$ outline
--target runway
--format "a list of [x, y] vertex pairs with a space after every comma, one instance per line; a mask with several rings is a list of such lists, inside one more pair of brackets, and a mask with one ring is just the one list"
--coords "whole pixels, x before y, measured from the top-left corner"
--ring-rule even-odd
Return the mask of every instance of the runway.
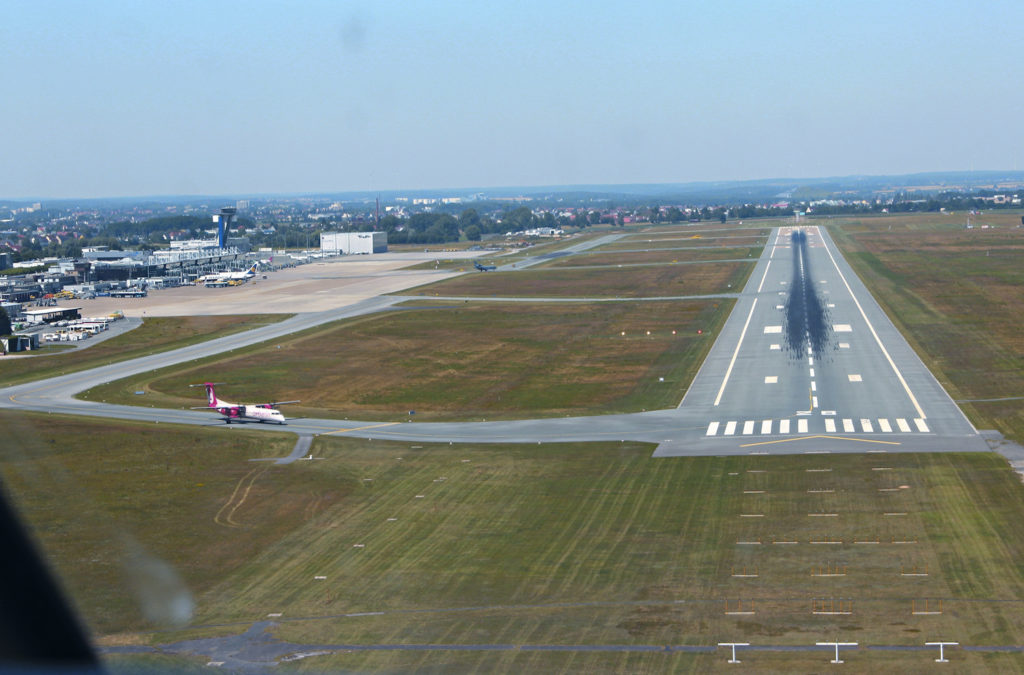
[[[449, 443], [554, 443], [580, 441], [639, 441], [657, 444], [656, 457], [711, 455], [847, 452], [988, 451], [988, 445], [908, 345], [853, 272], [823, 229], [808, 225], [799, 246], [793, 242], [792, 228], [775, 228], [722, 331], [678, 408], [633, 414], [468, 423], [383, 423], [367, 420], [294, 419], [285, 427], [248, 424], [244, 428], [286, 431], [303, 435], [334, 435], [376, 439]], [[217, 418], [206, 412], [109, 405], [73, 399], [76, 393], [109, 381], [227, 351], [342, 318], [383, 311], [405, 299], [399, 296], [380, 296], [335, 310], [301, 314], [278, 324], [184, 348], [0, 391], [0, 407], [126, 419], [153, 423], [218, 424]]]
[[988, 449], [985, 442], [910, 347], [843, 258], [824, 229], [812, 226], [799, 228], [804, 241], [793, 242], [794, 227], [775, 229], [726, 325], [679, 407], [688, 419], [706, 421], [700, 438], [690, 437], [662, 445], [656, 455], [721, 454], [739, 449], [754, 452], [957, 450]]

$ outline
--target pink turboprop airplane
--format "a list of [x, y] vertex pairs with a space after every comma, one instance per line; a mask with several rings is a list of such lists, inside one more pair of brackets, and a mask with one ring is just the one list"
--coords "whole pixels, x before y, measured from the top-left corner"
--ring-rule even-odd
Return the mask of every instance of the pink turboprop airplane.
[[300, 402], [296, 400], [259, 404], [235, 404], [219, 399], [216, 394], [214, 388], [217, 383], [206, 382], [208, 383], [189, 385], [193, 387], [205, 387], [208, 399], [208, 405], [196, 407], [192, 409], [214, 409], [223, 416], [224, 421], [229, 424], [233, 421], [240, 422], [256, 421], [261, 423], [272, 422], [279, 424], [285, 424], [285, 418], [276, 406]]

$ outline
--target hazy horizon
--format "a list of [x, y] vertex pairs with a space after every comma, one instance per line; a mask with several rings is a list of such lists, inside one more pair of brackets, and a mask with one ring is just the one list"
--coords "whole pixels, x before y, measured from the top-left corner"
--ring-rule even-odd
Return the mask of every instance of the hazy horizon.
[[[734, 190], [746, 187], [770, 185], [780, 188], [820, 187], [834, 184], [840, 192], [858, 191], [866, 193], [879, 190], [882, 184], [900, 189], [924, 189], [932, 186], [935, 179], [943, 186], [950, 180], [949, 187], [982, 187], [990, 185], [994, 179], [1024, 184], [1024, 171], [986, 169], [971, 171], [946, 171], [897, 174], [803, 177], [770, 177], [733, 181], [704, 180], [681, 183], [620, 183], [561, 185], [535, 185], [449, 186], [425, 188], [319, 191], [270, 192], [236, 192], [218, 193], [75, 196], [41, 196], [13, 197], [0, 195], [0, 200], [11, 203], [97, 201], [182, 201], [204, 199], [287, 199], [348, 197], [393, 199], [398, 196], [466, 196], [483, 193], [486, 199], [515, 196], [535, 196], [539, 193], [564, 194], [592, 192], [601, 195], [619, 195], [637, 198], [671, 196], [684, 197], [691, 193], [699, 198], [717, 190]], [[903, 180], [916, 178], [927, 183]]]
[[1024, 8], [1021, 3], [940, 1], [924, 5], [871, 1], [826, 6], [812, 2], [761, 3], [743, 0], [701, 6], [652, 0], [623, 5], [601, 1], [548, 4], [529, 0], [511, 7], [443, 0], [424, 7], [398, 2], [305, 2], [293, 6], [267, 2], [43, 3], [14, 0], [0, 26], [0, 81], [8, 95], [0, 115], [5, 134], [0, 191], [8, 199], [128, 198], [179, 195], [302, 194], [558, 185], [667, 184], [768, 179], [786, 176], [894, 175], [1000, 167], [1015, 171], [1024, 141], [1015, 133], [1024, 94], [1006, 78]]

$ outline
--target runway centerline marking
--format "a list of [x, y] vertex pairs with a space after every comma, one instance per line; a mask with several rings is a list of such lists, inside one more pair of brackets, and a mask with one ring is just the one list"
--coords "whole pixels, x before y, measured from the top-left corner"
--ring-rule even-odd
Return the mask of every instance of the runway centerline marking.
[[877, 344], [891, 367], [922, 420], [927, 418], [899, 369], [888, 352], [867, 316], [863, 308], [853, 292], [845, 276], [842, 272], [829, 247], [826, 244], [825, 249], [843, 283], [866, 323]]

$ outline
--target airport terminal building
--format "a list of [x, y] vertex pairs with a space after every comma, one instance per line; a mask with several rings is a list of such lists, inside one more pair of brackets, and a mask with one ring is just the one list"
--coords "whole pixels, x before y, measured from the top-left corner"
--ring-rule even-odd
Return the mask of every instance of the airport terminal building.
[[387, 252], [387, 232], [326, 232], [321, 234], [321, 251], [326, 254], [335, 255], [370, 254]]

